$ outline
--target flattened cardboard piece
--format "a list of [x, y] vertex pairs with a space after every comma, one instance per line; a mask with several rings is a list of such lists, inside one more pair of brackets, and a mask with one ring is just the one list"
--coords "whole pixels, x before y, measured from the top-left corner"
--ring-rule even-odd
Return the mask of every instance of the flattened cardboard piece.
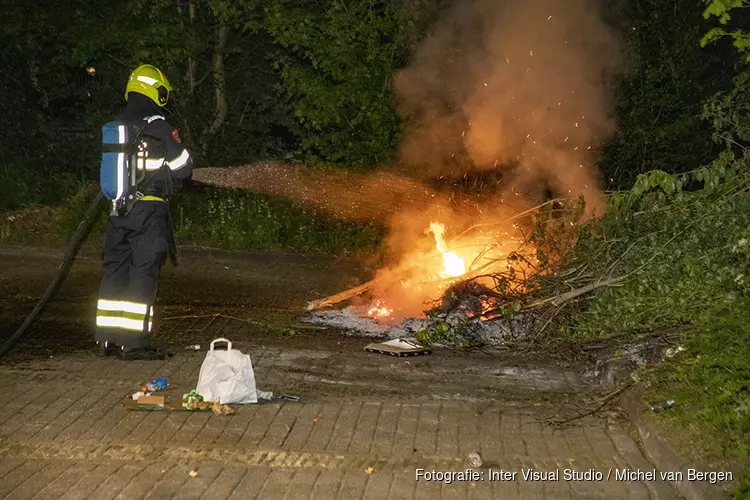
[[417, 343], [401, 339], [393, 339], [388, 341], [379, 343], [372, 343], [365, 346], [364, 351], [401, 357], [404, 356], [409, 356], [426, 355], [431, 354], [431, 350], [425, 348]]
[[130, 400], [125, 402], [124, 405], [127, 410], [134, 411], [174, 411], [207, 412], [212, 412], [211, 408], [203, 410], [189, 410], [182, 407], [181, 401], [171, 400], [166, 400], [163, 405], [143, 404], [138, 404], [138, 402]]
[[157, 396], [151, 395], [149, 396], [145, 395], [139, 397], [137, 401], [138, 405], [155, 406], [164, 406], [165, 400], [165, 396]]

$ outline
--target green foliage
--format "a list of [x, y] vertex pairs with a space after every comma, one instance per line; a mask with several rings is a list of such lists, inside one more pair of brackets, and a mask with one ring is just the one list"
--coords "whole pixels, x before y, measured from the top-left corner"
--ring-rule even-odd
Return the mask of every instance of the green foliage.
[[727, 29], [732, 19], [732, 14], [738, 14], [740, 9], [746, 8], [750, 7], [750, 3], [746, 0], [704, 0], [706, 7], [703, 14], [704, 19], [716, 17], [722, 27], [714, 27], [705, 34], [701, 40], [701, 46], [704, 47], [725, 37], [730, 37], [734, 46], [740, 53], [744, 55], [746, 61], [750, 63], [750, 33], [738, 25], [732, 26], [731, 29]]
[[744, 149], [746, 144], [750, 143], [750, 101], [748, 97], [750, 90], [750, 72], [746, 70], [739, 73], [733, 80], [733, 86], [730, 90], [716, 94], [709, 99], [704, 106], [702, 117], [712, 123], [714, 140], [725, 147], [726, 151], [739, 151], [738, 148]]
[[394, 71], [394, 64], [400, 60], [405, 44], [401, 3], [390, 0], [358, 0], [347, 2], [334, 2], [315, 8], [283, 0], [268, 3], [265, 9], [267, 29], [283, 49], [276, 52], [276, 66], [281, 72], [280, 93], [289, 101], [302, 133], [301, 144], [304, 152], [328, 161], [365, 165], [377, 164], [386, 160], [394, 149], [400, 122], [388, 86], [388, 79]]
[[368, 225], [361, 225], [326, 219], [308, 210], [298, 208], [285, 199], [256, 194], [251, 192], [195, 187], [187, 190], [170, 202], [170, 206], [178, 240], [182, 244], [189, 243], [227, 248], [233, 250], [277, 250], [307, 252], [363, 252], [374, 251], [382, 239], [382, 229]]
[[[370, 253], [376, 251], [383, 237], [383, 228], [329, 219], [322, 215], [297, 207], [286, 199], [249, 192], [199, 186], [188, 186], [170, 202], [170, 211], [178, 244], [206, 246], [242, 251], [277, 251], [339, 253]], [[64, 207], [55, 218], [52, 228], [60, 241], [66, 241], [78, 225], [99, 187], [90, 184], [80, 189], [74, 196], [66, 200]], [[88, 241], [98, 248], [107, 226], [109, 207], [103, 203], [100, 214], [89, 235]]]
[[[610, 195], [607, 216], [584, 228], [574, 251], [573, 266], [587, 265], [598, 275], [625, 277], [621, 286], [599, 290], [592, 300], [566, 321], [559, 331], [567, 335], [591, 338], [680, 328], [682, 353], [640, 373], [656, 400], [675, 399], [674, 409], [661, 418], [675, 419], [714, 456], [729, 457], [747, 466], [750, 429], [750, 289], [748, 281], [750, 270], [750, 156], [748, 152], [750, 105], [747, 101], [750, 77], [746, 69], [726, 56], [721, 80], [732, 85], [704, 78], [703, 71], [712, 66], [706, 62], [695, 65], [700, 86], [701, 112], [707, 131], [694, 130], [682, 137], [699, 139], [702, 145], [694, 162], [666, 163], [648, 161], [630, 190]], [[734, 0], [708, 0], [704, 18], [715, 16], [728, 29], [731, 11], [748, 4]], [[730, 32], [740, 53], [747, 51], [743, 43], [736, 43], [745, 33], [735, 26], [735, 31], [711, 30], [702, 41], [703, 46]], [[732, 498], [746, 498], [750, 481], [750, 475], [736, 489]], [[652, 68], [639, 73], [639, 78], [653, 76]], [[695, 47], [686, 52], [692, 65]], [[719, 46], [714, 45], [707, 54], [710, 59]], [[725, 79], [729, 68], [733, 73], [731, 81]], [[704, 147], [713, 138], [714, 149]], [[673, 42], [667, 48], [671, 49], [681, 46]], [[638, 129], [630, 126], [625, 133]]]
[[733, 9], [749, 6], [747, 0], [703, 0], [708, 5], [704, 11], [704, 18], [709, 18], [710, 16], [714, 16], [718, 17], [721, 24], [726, 25], [731, 18], [729, 11]]
[[662, 418], [677, 418], [689, 433], [699, 439], [702, 451], [749, 465], [747, 444], [750, 439], [750, 299], [750, 156], [735, 156], [731, 150], [725, 150], [712, 164], [682, 175], [653, 171], [640, 175], [631, 190], [610, 195], [607, 215], [583, 228], [574, 252], [572, 267], [586, 266], [594, 275], [625, 277], [619, 286], [599, 290], [587, 304], [562, 323], [559, 333], [579, 338], [605, 338], [620, 335], [633, 339], [640, 332], [682, 331], [682, 353], [653, 367], [642, 368], [639, 379], [646, 382], [655, 400], [675, 399], [675, 408]]
[[15, 209], [27, 204], [58, 202], [76, 191], [84, 180], [94, 175], [97, 150], [92, 149], [92, 135], [78, 121], [82, 119], [82, 107], [86, 100], [85, 71], [80, 67], [75, 70], [57, 44], [67, 44], [65, 29], [74, 21], [77, 11], [73, 9], [59, 9], [59, 4], [43, 0], [23, 9], [5, 9], [0, 27], [0, 35], [4, 41], [0, 49], [0, 62], [3, 68], [0, 81], [0, 210]]
[[438, 320], [429, 323], [427, 327], [419, 331], [415, 335], [415, 340], [425, 346], [446, 345], [450, 345], [454, 344], [457, 338], [457, 329], [444, 321]]
[[[674, 176], [656, 171], [640, 176], [631, 192], [612, 195], [608, 215], [594, 223], [582, 234], [575, 251], [574, 264], [587, 263], [596, 275], [629, 276], [624, 284], [598, 293], [586, 309], [577, 318], [571, 333], [580, 337], [605, 336], [617, 333], [638, 332], [694, 323], [702, 318], [707, 304], [729, 304], [744, 292], [745, 270], [730, 249], [750, 236], [750, 198], [742, 192], [750, 182], [747, 176], [737, 171], [743, 164], [732, 164], [730, 170], [720, 163], [711, 168], [700, 169], [688, 175]], [[704, 190], [688, 193], [682, 191], [682, 186], [688, 179], [703, 182]]]
[[[52, 227], [55, 236], [62, 242], [66, 242], [76, 230], [87, 210], [97, 194], [99, 189], [97, 185], [88, 184], [82, 187], [73, 195], [66, 199], [64, 207], [55, 218]], [[88, 233], [88, 241], [93, 243], [99, 249], [109, 221], [109, 211], [111, 206], [102, 201], [99, 212]]]
[[675, 399], [674, 416], [687, 424], [711, 430], [711, 439], [701, 444], [713, 447], [712, 452], [717, 456], [747, 460], [750, 441], [750, 339], [750, 298], [744, 297], [731, 304], [706, 305], [703, 316], [689, 333], [683, 336], [683, 351], [643, 374], [642, 378], [650, 387], [656, 399]]
[[731, 500], [747, 500], [750, 496], [750, 470], [748, 470], [740, 480], [739, 485], [732, 493]]
[[711, 125], [700, 118], [702, 102], [717, 91], [730, 89], [733, 72], [733, 50], [726, 44], [716, 44], [702, 50], [699, 41], [707, 26], [692, 0], [678, 0], [674, 2], [664, 2], [660, 0], [626, 0], [623, 5], [627, 25], [622, 28], [628, 43], [631, 67], [618, 86], [616, 104], [619, 129], [618, 136], [607, 144], [600, 164], [606, 179], [612, 179], [609, 187], [630, 188], [638, 174], [657, 169], [670, 173], [678, 173], [692, 170], [713, 160], [717, 147], [711, 142]]
[[[135, 66], [149, 61], [165, 70], [176, 91], [167, 109], [199, 164], [222, 165], [240, 164], [270, 158], [295, 158], [302, 154], [320, 161], [370, 166], [386, 160], [394, 150], [400, 125], [387, 81], [403, 61], [405, 40], [413, 34], [400, 2], [364, 0], [328, 4], [247, 0], [211, 0], [203, 1], [139, 0], [76, 2], [64, 10], [50, 0], [41, 0], [23, 9], [8, 10], [1, 26], [0, 64], [4, 67], [0, 80], [0, 164], [14, 170], [27, 161], [95, 182], [98, 164], [100, 126], [123, 109], [125, 79]], [[40, 189], [33, 181], [17, 190], [12, 206], [37, 200], [31, 193]], [[219, 43], [218, 32], [226, 27], [226, 43]], [[223, 70], [215, 64], [223, 58]], [[70, 194], [64, 191], [55, 202]]]
[[[586, 269], [595, 276], [625, 278], [618, 286], [600, 289], [586, 304], [557, 321], [559, 334], [572, 338], [599, 339], [621, 336], [636, 342], [640, 333], [656, 335], [663, 331], [682, 331], [681, 352], [657, 365], [641, 368], [638, 378], [646, 384], [654, 401], [676, 400], [674, 409], [660, 418], [677, 420], [696, 445], [694, 452], [732, 460], [750, 468], [747, 445], [750, 441], [750, 195], [750, 157], [736, 157], [726, 150], [710, 165], [680, 176], [654, 170], [638, 177], [632, 190], [610, 195], [606, 216], [582, 228], [570, 267], [576, 269]], [[740, 485], [734, 497], [741, 498], [741, 490], [748, 487]]]
[[65, 197], [74, 195], [84, 182], [83, 178], [71, 173], [43, 167], [31, 162], [19, 162], [15, 163], [0, 163], [0, 211], [14, 210], [29, 204], [55, 204]]

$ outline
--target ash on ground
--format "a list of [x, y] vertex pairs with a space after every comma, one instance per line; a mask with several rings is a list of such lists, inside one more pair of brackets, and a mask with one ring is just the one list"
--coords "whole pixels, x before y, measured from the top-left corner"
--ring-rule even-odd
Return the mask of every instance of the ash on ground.
[[449, 346], [474, 345], [500, 345], [509, 340], [520, 340], [531, 338], [536, 322], [533, 314], [518, 314], [511, 319], [500, 317], [489, 318], [482, 314], [491, 296], [484, 295], [466, 294], [452, 300], [444, 299], [439, 311], [434, 316], [425, 318], [407, 318], [397, 324], [388, 324], [368, 315], [368, 311], [381, 302], [375, 301], [369, 306], [350, 306], [345, 308], [316, 311], [301, 319], [304, 322], [328, 326], [342, 330], [354, 335], [387, 339], [399, 338], [412, 340], [421, 332], [429, 332], [442, 323], [447, 323], [455, 340]]

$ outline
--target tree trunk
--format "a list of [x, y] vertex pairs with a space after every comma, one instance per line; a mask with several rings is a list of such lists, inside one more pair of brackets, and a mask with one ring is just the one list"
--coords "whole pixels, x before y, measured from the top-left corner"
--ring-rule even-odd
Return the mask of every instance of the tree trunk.
[[[187, 76], [188, 82], [188, 90], [191, 97], [193, 93], [197, 84], [196, 79], [196, 69], [197, 67], [195, 59], [191, 56], [188, 59], [188, 72]], [[196, 14], [196, 9], [195, 0], [189, 0], [188, 11], [189, 9], [189, 16], [191, 24], [191, 30], [193, 29], [193, 25]]]
[[213, 121], [202, 137], [202, 157], [206, 157], [208, 146], [211, 139], [219, 130], [224, 122], [228, 112], [228, 104], [226, 94], [226, 75], [224, 61], [224, 53], [230, 29], [229, 25], [223, 24], [217, 28], [217, 34], [216, 45], [213, 57], [212, 67], [215, 95], [215, 108]]
[[[175, 96], [179, 103], [179, 108], [183, 110], [189, 109], [192, 103], [194, 92], [197, 85], [196, 73], [197, 69], [197, 65], [195, 60], [192, 56], [188, 56], [186, 76], [188, 87], [186, 92], [177, 93]], [[191, 123], [189, 120], [184, 120], [181, 124], [182, 128], [180, 134], [185, 144], [189, 147], [194, 144]], [[188, 7], [188, 11], [190, 22], [190, 36], [194, 35], [194, 29], [193, 25], [196, 14], [196, 0], [189, 0]], [[179, 2], [177, 8], [179, 16], [182, 16], [183, 10]]]

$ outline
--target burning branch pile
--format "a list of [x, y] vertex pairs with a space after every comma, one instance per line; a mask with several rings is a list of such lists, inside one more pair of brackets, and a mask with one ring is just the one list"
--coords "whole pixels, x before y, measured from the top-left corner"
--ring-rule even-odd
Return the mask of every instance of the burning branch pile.
[[[519, 339], [535, 338], [545, 329], [564, 306], [602, 286], [617, 284], [618, 280], [592, 276], [584, 269], [569, 266], [583, 213], [582, 205], [568, 200], [553, 200], [501, 222], [476, 225], [468, 228], [448, 242], [445, 238], [446, 226], [433, 221], [428, 228], [434, 247], [430, 252], [416, 252], [405, 257], [396, 267], [383, 270], [372, 281], [330, 297], [311, 302], [308, 310], [322, 309], [350, 299], [360, 300], [341, 312], [320, 312], [313, 315], [313, 322], [329, 323], [342, 315], [366, 319], [380, 327], [368, 332], [393, 336], [416, 336], [423, 341], [443, 343], [468, 342], [492, 343], [512, 337]], [[345, 321], [337, 325], [347, 327]]]

